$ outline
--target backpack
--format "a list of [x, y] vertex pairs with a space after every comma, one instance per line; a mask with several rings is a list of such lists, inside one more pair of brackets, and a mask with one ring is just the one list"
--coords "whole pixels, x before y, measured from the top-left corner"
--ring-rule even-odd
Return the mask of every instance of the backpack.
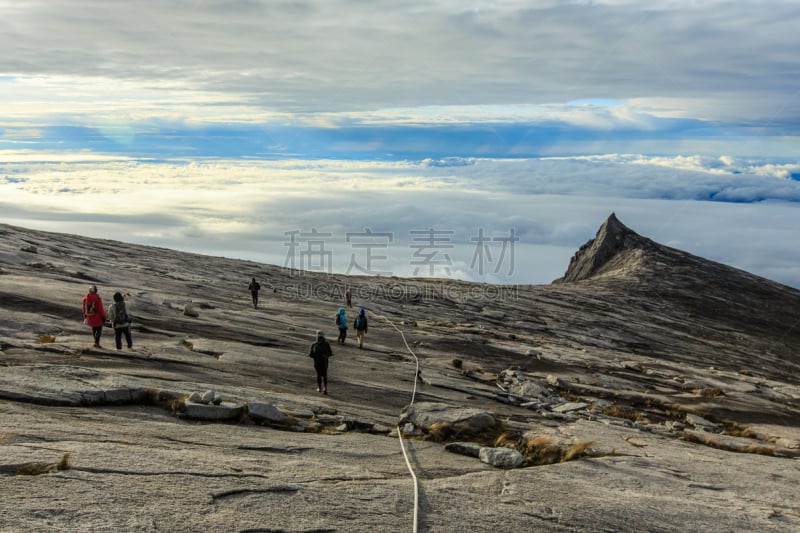
[[96, 302], [92, 301], [86, 303], [85, 314], [88, 316], [95, 315], [97, 311], [96, 306]]
[[337, 326], [341, 325], [341, 319], [339, 314], [337, 314], [335, 320], [335, 322]]
[[363, 329], [364, 323], [364, 317], [360, 314], [355, 320], [355, 321], [354, 325], [355, 329]]
[[124, 302], [118, 302], [114, 304], [114, 310], [113, 325], [117, 326], [129, 323], [129, 316], [128, 316]]

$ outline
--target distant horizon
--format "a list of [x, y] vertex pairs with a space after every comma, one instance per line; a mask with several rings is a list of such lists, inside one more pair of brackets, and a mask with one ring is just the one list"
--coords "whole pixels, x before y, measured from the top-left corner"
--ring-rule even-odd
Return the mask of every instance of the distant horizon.
[[[315, 293], [316, 289], [313, 285], [305, 285], [305, 290], [303, 282], [308, 274], [319, 274], [356, 279], [360, 277], [371, 278], [394, 279], [413, 282], [423, 282], [427, 281], [436, 282], [438, 287], [440, 282], [455, 281], [478, 285], [497, 286], [499, 291], [501, 287], [514, 287], [550, 285], [566, 273], [570, 265], [569, 259], [580, 251], [581, 247], [595, 239], [594, 235], [583, 244], [575, 248], [572, 254], [564, 265], [563, 270], [559, 275], [548, 281], [531, 283], [504, 281], [485, 281], [445, 275], [438, 276], [412, 275], [398, 275], [392, 272], [376, 273], [371, 274], [362, 272], [331, 269], [327, 271], [316, 269], [293, 268], [284, 264], [266, 262], [251, 258], [222, 255], [212, 252], [204, 252], [191, 249], [176, 248], [160, 245], [109, 238], [21, 225], [4, 222], [0, 223], [24, 230], [41, 231], [48, 233], [76, 236], [82, 238], [90, 238], [110, 242], [119, 242], [124, 245], [142, 246], [208, 257], [252, 263], [258, 265], [295, 271], [298, 284], [296, 288], [300, 292], [305, 291], [310, 294]], [[726, 266], [760, 277], [768, 281], [781, 282], [710, 258], [656, 241], [660, 245], [678, 249], [701, 259], [719, 263]], [[258, 280], [258, 273], [251, 271], [242, 272], [242, 279], [247, 280], [254, 275]], [[344, 297], [346, 283], [341, 287], [339, 296]], [[789, 284], [781, 283], [789, 288], [799, 290], [800, 288]], [[457, 293], [456, 299], [463, 297], [463, 293]], [[598, 226], [597, 231], [607, 219], [606, 217]], [[641, 236], [650, 239], [647, 235], [638, 232]], [[628, 227], [636, 233], [636, 228]], [[355, 283], [352, 287], [358, 287]]]

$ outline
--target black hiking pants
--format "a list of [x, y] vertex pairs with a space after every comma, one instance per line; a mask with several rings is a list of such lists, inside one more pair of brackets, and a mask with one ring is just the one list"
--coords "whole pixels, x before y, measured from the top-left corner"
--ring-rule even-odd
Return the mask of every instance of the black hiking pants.
[[118, 329], [114, 329], [116, 349], [121, 351], [122, 347], [122, 335], [124, 334], [126, 342], [128, 348], [132, 348], [132, 337], [130, 325], [126, 327]]
[[328, 367], [327, 363], [318, 363], [316, 361], [314, 366], [317, 376], [318, 389], [324, 390], [327, 389], [327, 375]]

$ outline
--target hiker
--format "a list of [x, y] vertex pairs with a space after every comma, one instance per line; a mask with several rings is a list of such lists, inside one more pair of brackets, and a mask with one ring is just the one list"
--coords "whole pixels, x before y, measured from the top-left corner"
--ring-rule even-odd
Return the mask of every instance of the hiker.
[[251, 292], [252, 300], [254, 308], [257, 308], [258, 302], [258, 297], [259, 297], [258, 293], [261, 287], [254, 277], [253, 277], [250, 282], [247, 289]]
[[347, 320], [345, 314], [345, 307], [340, 307], [336, 316], [336, 324], [339, 329], [339, 336], [337, 342], [344, 344], [346, 339], [347, 333]]
[[326, 340], [322, 331], [318, 330], [316, 340], [311, 346], [309, 355], [314, 361], [314, 366], [317, 378], [317, 391], [327, 395], [327, 381], [328, 359], [333, 356], [330, 344]]
[[114, 331], [116, 350], [122, 350], [122, 335], [124, 334], [128, 349], [132, 349], [132, 338], [130, 320], [127, 312], [126, 303], [123, 296], [120, 292], [115, 292], [113, 296], [114, 303], [110, 304], [108, 308], [108, 315], [111, 319]]
[[352, 307], [352, 297], [351, 290], [348, 286], [345, 293], [346, 303], [347, 307], [353, 308]]
[[363, 348], [363, 341], [368, 329], [368, 321], [365, 312], [365, 308], [361, 307], [359, 313], [354, 322], [354, 328], [356, 332], [359, 348]]
[[98, 348], [102, 348], [100, 341], [103, 327], [107, 318], [106, 313], [96, 285], [91, 285], [88, 292], [84, 297], [82, 303], [82, 311], [84, 318], [84, 323], [92, 328], [94, 343], [93, 347]]

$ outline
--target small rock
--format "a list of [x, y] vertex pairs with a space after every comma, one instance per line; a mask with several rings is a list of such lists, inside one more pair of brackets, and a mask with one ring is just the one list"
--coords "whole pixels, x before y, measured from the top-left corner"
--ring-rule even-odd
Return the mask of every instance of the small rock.
[[467, 456], [477, 458], [479, 458], [480, 451], [482, 447], [476, 443], [466, 442], [453, 442], [445, 445], [445, 450], [449, 452]]
[[542, 352], [539, 350], [533, 349], [529, 349], [525, 352], [527, 356], [536, 357], [537, 359], [541, 359]]
[[191, 394], [187, 400], [188, 401], [194, 403], [205, 403], [203, 402], [202, 401], [202, 396], [200, 393], [195, 391]]
[[215, 395], [215, 391], [213, 390], [208, 390], [202, 394], [200, 401], [205, 404], [210, 404], [214, 401]]
[[698, 429], [701, 429], [708, 432], [719, 432], [720, 428], [719, 425], [705, 419], [699, 416], [691, 414], [686, 414], [686, 423]]
[[574, 387], [570, 384], [553, 375], [548, 375], [546, 379], [549, 384], [554, 387], [561, 390], [572, 390]]
[[685, 424], [675, 421], [671, 421], [669, 420], [664, 422], [665, 428], [670, 431], [678, 431], [682, 432], [685, 428]]
[[197, 318], [198, 316], [199, 318], [199, 312], [195, 306], [191, 303], [188, 303], [184, 305], [183, 311], [183, 315]]
[[424, 434], [422, 430], [418, 429], [414, 424], [410, 423], [406, 423], [402, 428], [403, 435], [408, 436], [421, 436]]
[[569, 402], [552, 407], [553, 411], [561, 413], [566, 413], [586, 409], [589, 405], [588, 403], [578, 402]]
[[20, 251], [28, 253], [37, 254], [38, 250], [36, 246], [29, 244], [20, 247]]
[[507, 448], [498, 448], [482, 447], [479, 453], [479, 459], [483, 462], [496, 467], [505, 468], [517, 468], [523, 465], [524, 461], [524, 456], [518, 451]]

